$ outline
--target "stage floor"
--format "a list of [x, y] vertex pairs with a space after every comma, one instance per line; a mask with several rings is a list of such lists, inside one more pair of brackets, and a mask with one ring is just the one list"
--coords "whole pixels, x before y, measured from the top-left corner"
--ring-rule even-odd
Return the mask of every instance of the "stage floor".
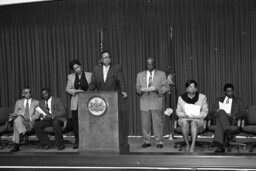
[[[160, 149], [156, 148], [153, 138], [152, 140], [152, 146], [148, 148], [141, 148], [141, 144], [143, 143], [142, 137], [129, 137], [130, 152], [122, 154], [114, 153], [89, 153], [91, 154], [82, 153], [77, 150], [72, 149], [73, 138], [65, 138], [66, 148], [62, 151], [58, 151], [54, 148], [45, 151], [45, 150], [36, 149], [37, 141], [31, 140], [29, 145], [21, 145], [21, 151], [14, 153], [9, 152], [8, 146], [3, 150], [0, 151], [0, 169], [17, 170], [40, 170], [44, 169], [51, 170], [61, 169], [70, 170], [141, 170], [216, 170], [256, 170], [256, 152], [250, 153], [249, 154], [248, 149], [240, 149], [240, 153], [233, 147], [232, 152], [228, 152], [223, 154], [218, 154], [214, 153], [214, 149], [205, 148], [202, 152], [199, 147], [195, 153], [184, 153], [183, 151], [179, 151], [177, 148], [173, 148], [174, 142], [183, 140], [181, 137], [171, 141], [165, 138], [164, 148]], [[208, 137], [206, 138], [199, 138], [199, 140], [212, 140]], [[244, 141], [244, 139], [237, 139], [240, 141]]]

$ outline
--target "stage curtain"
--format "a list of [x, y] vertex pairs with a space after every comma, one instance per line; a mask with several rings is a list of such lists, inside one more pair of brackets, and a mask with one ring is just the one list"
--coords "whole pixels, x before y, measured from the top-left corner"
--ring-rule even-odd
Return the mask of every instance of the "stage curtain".
[[[196, 79], [199, 91], [207, 95], [209, 107], [217, 96], [223, 95], [223, 86], [227, 81], [235, 84], [235, 95], [242, 97], [247, 105], [256, 104], [256, 71], [255, 67], [256, 63], [256, 1], [252, 0], [71, 0], [58, 1], [8, 6], [0, 7], [0, 100], [0, 107], [13, 107], [16, 99], [20, 97], [20, 90], [25, 86], [33, 87], [33, 97], [40, 100], [40, 89], [44, 87], [51, 88], [53, 95], [60, 97], [67, 108], [69, 108], [70, 97], [66, 94], [65, 90], [67, 75], [71, 72], [68, 66], [70, 60], [78, 58], [86, 71], [92, 71], [94, 66], [98, 64], [101, 47], [111, 51], [113, 62], [122, 64], [127, 84], [128, 97], [127, 104], [129, 116], [129, 135], [141, 135], [141, 118], [139, 110], [139, 99], [135, 94], [136, 74], [145, 69], [145, 58], [150, 57], [156, 58], [156, 68], [165, 71], [171, 66], [176, 74], [176, 84], [175, 91], [177, 96], [172, 97], [172, 102], [167, 98], [166, 106], [175, 107], [177, 97], [185, 91], [184, 83], [189, 79]], [[170, 128], [169, 118], [164, 116], [165, 128], [165, 134], [169, 134]]]

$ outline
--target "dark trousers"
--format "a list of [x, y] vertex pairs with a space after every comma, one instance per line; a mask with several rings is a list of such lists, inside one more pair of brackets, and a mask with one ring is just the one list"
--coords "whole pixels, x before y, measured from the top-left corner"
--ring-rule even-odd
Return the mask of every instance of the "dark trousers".
[[78, 124], [79, 126], [78, 119], [78, 110], [72, 110], [72, 115], [73, 127], [75, 140], [75, 144], [79, 144], [79, 139]]
[[64, 123], [61, 120], [57, 119], [45, 119], [43, 120], [37, 121], [34, 126], [36, 133], [37, 136], [41, 144], [41, 145], [45, 145], [50, 144], [50, 141], [48, 136], [44, 130], [44, 128], [49, 127], [53, 127], [55, 136], [55, 140], [56, 144], [57, 147], [63, 145], [63, 138], [62, 127]]
[[228, 116], [224, 110], [218, 110], [220, 111], [216, 112], [215, 119], [216, 117], [216, 126], [214, 134], [214, 139], [212, 140], [221, 144], [223, 144], [224, 140], [224, 133], [226, 130], [230, 130], [232, 132], [236, 130], [237, 128], [237, 126], [230, 126], [234, 124], [234, 119], [233, 121], [232, 117]]

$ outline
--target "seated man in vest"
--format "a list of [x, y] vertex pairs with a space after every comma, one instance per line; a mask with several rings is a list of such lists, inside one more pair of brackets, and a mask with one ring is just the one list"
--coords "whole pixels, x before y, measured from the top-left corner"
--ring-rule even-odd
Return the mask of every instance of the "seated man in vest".
[[23, 98], [16, 101], [14, 112], [10, 115], [9, 121], [13, 121], [13, 129], [14, 127], [13, 138], [14, 146], [12, 147], [11, 152], [15, 152], [20, 150], [19, 145], [24, 137], [25, 134], [33, 129], [33, 125], [36, 119], [38, 119], [39, 115], [36, 115], [36, 114], [35, 110], [38, 105], [39, 101], [32, 99], [32, 96], [31, 89], [27, 87], [24, 87], [22, 91], [22, 96]]
[[62, 150], [66, 147], [64, 145], [63, 138], [62, 127], [66, 119], [65, 114], [65, 109], [59, 98], [53, 97], [51, 94], [50, 89], [44, 87], [41, 91], [42, 100], [39, 103], [39, 107], [36, 112], [40, 113], [40, 115], [41, 119], [35, 123], [34, 127], [35, 127], [36, 134], [39, 140], [41, 145], [41, 149], [48, 150], [51, 146], [52, 145], [50, 140], [48, 136], [44, 130], [47, 127], [53, 127], [55, 136], [55, 144], [57, 148], [57, 150]]

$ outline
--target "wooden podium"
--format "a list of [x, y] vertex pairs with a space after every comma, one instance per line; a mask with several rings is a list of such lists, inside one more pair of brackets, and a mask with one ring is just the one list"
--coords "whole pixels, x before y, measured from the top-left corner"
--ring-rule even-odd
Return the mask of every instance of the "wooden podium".
[[79, 152], [113, 152], [117, 153], [122, 152], [129, 152], [128, 137], [128, 117], [125, 103], [126, 101], [117, 92], [113, 91], [94, 91], [90, 92], [90, 91], [79, 94], [78, 103], [79, 132]]

